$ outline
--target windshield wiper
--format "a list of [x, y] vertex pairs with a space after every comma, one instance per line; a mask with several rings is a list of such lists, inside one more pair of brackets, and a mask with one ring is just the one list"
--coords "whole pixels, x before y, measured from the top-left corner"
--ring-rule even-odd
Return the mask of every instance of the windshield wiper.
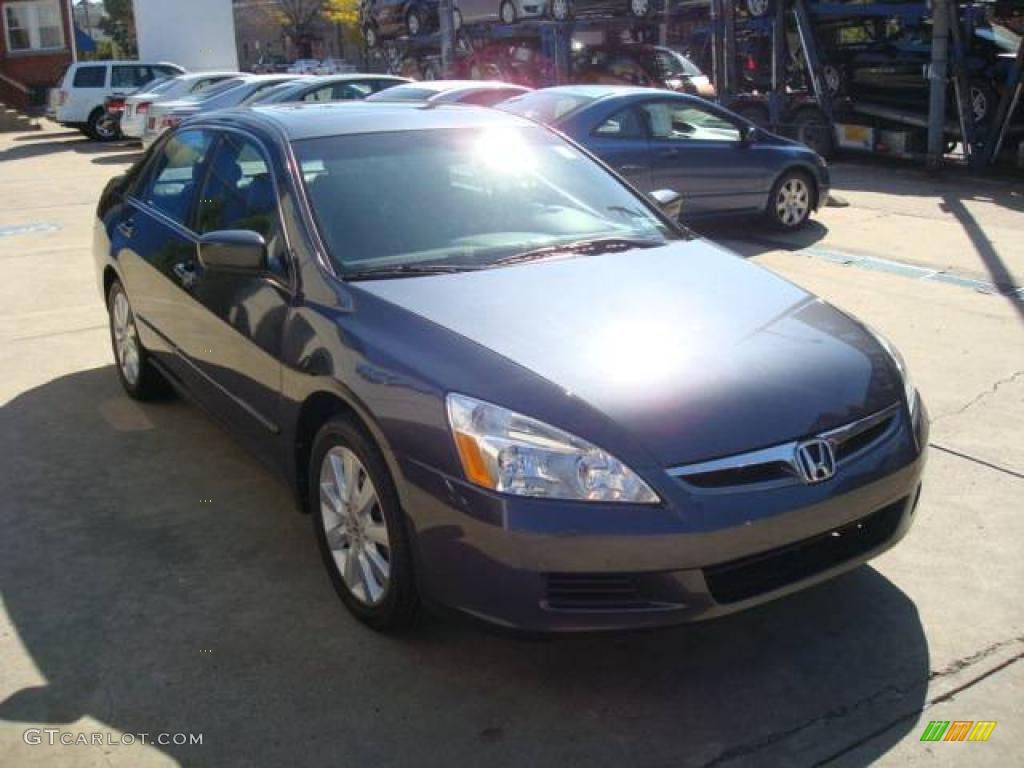
[[342, 273], [342, 279], [349, 280], [387, 279], [423, 275], [449, 274], [468, 271], [475, 271], [481, 269], [481, 265], [467, 264], [452, 265], [442, 264], [401, 264], [393, 266], [366, 270], [359, 270]]
[[634, 248], [648, 248], [664, 245], [665, 241], [646, 238], [607, 237], [582, 240], [567, 243], [545, 246], [501, 258], [493, 263], [501, 265], [539, 260], [555, 256], [577, 254], [595, 254], [626, 250]]

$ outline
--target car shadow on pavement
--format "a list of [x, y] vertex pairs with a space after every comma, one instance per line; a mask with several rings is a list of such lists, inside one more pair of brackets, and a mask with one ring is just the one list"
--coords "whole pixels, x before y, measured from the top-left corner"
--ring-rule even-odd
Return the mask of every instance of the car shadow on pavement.
[[0, 585], [4, 606], [27, 657], [2, 661], [17, 670], [37, 668], [46, 684], [0, 693], [0, 718], [11, 723], [76, 730], [83, 715], [129, 733], [202, 733], [203, 745], [158, 747], [183, 765], [521, 765], [610, 764], [651, 765], [816, 764], [875, 734], [863, 753], [877, 759], [905, 735], [923, 705], [929, 673], [929, 649], [915, 606], [898, 588], [869, 566], [826, 584], [743, 614], [667, 631], [525, 640], [427, 614], [402, 637], [379, 636], [350, 618], [334, 594], [320, 563], [308, 520], [294, 511], [290, 493], [195, 408], [174, 400], [141, 406], [123, 396], [110, 366], [59, 378], [12, 399], [0, 412], [0, 429], [6, 447], [0, 481]]
[[799, 229], [792, 232], [777, 231], [752, 219], [728, 218], [709, 221], [692, 225], [691, 229], [711, 241], [723, 244], [745, 258], [751, 258], [766, 252], [779, 250], [796, 251], [812, 246], [825, 238], [828, 233], [828, 228], [818, 220], [812, 219]]
[[26, 159], [64, 152], [70, 150], [80, 154], [93, 155], [103, 155], [112, 159], [122, 157], [124, 152], [139, 153], [139, 146], [137, 142], [97, 142], [83, 137], [75, 138], [69, 138], [59, 133], [57, 138], [16, 145], [0, 151], [0, 162]]

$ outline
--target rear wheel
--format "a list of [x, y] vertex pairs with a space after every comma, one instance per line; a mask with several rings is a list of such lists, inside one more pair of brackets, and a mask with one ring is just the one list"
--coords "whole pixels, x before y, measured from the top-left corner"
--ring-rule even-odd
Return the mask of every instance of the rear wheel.
[[376, 48], [379, 44], [379, 37], [376, 28], [373, 24], [366, 24], [363, 29], [363, 33], [366, 44], [368, 48]]
[[650, 8], [650, 0], [629, 0], [629, 9], [630, 15], [639, 18], [644, 18], [649, 14]]
[[417, 8], [413, 7], [408, 12], [406, 18], [406, 26], [409, 36], [414, 37], [418, 36], [422, 30], [422, 20], [420, 12]]
[[321, 554], [335, 590], [348, 609], [361, 621], [378, 630], [397, 630], [410, 624], [419, 605], [411, 558], [403, 521], [403, 513], [386, 463], [370, 437], [349, 419], [340, 418], [328, 422], [319, 432], [313, 446], [309, 483], [313, 523]]
[[985, 125], [991, 120], [996, 101], [995, 92], [988, 84], [980, 82], [971, 82], [968, 88], [968, 103], [975, 125]]
[[750, 16], [760, 18], [768, 15], [771, 10], [771, 4], [770, 0], [746, 0], [745, 4], [747, 11]]
[[462, 28], [463, 22], [461, 11], [457, 7], [453, 9], [453, 27], [454, 31], [458, 31]]
[[109, 289], [107, 301], [111, 341], [117, 366], [118, 376], [127, 394], [134, 399], [144, 401], [156, 398], [166, 393], [168, 389], [166, 383], [149, 362], [147, 353], [141, 343], [135, 321], [135, 317], [126, 293], [120, 281], [115, 280]]
[[507, 25], [515, 23], [517, 19], [517, 12], [515, 4], [510, 0], [503, 0], [500, 6], [499, 13], [502, 23]]
[[770, 224], [776, 228], [786, 231], [795, 230], [807, 223], [814, 203], [814, 184], [806, 173], [799, 171], [786, 171], [776, 182], [770, 196], [766, 213]]
[[834, 135], [831, 127], [822, 112], [816, 107], [804, 107], [796, 112], [792, 119], [792, 123], [796, 131], [797, 139], [827, 159], [831, 157], [835, 150]]
[[113, 141], [120, 137], [120, 129], [119, 120], [103, 109], [98, 108], [90, 115], [86, 130], [88, 135], [98, 141]]

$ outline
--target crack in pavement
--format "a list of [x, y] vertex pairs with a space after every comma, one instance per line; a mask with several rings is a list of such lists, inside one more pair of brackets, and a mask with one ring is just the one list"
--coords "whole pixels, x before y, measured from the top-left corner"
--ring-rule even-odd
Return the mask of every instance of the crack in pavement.
[[[710, 768], [753, 755], [764, 750], [816, 725], [846, 717], [865, 707], [869, 707], [880, 699], [892, 696], [902, 698], [911, 692], [936, 680], [964, 671], [1008, 646], [1024, 643], [1024, 634], [1011, 639], [997, 642], [973, 654], [956, 659], [941, 669], [930, 672], [927, 680], [907, 687], [888, 685], [875, 692], [852, 703], [839, 706], [829, 710], [823, 714], [781, 731], [777, 731], [752, 742], [727, 749], [703, 764], [701, 768]], [[860, 746], [909, 718], [916, 717], [931, 706], [948, 700], [957, 694], [1024, 657], [1023, 650], [1008, 660], [946, 693], [938, 695], [922, 704], [889, 720], [879, 729], [821, 760], [816, 762], [816, 767], [825, 764]]]
[[1024, 370], [1020, 370], [1015, 372], [1009, 376], [996, 381], [991, 387], [977, 395], [964, 405], [955, 411], [934, 417], [931, 421], [932, 425], [944, 419], [960, 415], [986, 398], [997, 393], [1000, 387], [1014, 382], [1019, 377], [1024, 376]]

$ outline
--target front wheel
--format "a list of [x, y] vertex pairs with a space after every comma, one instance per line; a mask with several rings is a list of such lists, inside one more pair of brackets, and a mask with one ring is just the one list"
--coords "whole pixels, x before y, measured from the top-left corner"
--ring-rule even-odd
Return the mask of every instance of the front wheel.
[[510, 0], [503, 0], [500, 6], [499, 13], [500, 18], [503, 24], [509, 25], [515, 23], [517, 19], [517, 12], [515, 4]]
[[766, 213], [770, 224], [778, 229], [789, 231], [797, 229], [805, 225], [810, 216], [814, 201], [814, 185], [806, 174], [800, 171], [787, 171], [778, 179], [771, 192]]
[[396, 630], [409, 625], [414, 618], [418, 602], [410, 551], [403, 521], [403, 513], [387, 466], [380, 452], [367, 433], [349, 419], [340, 418], [328, 422], [319, 432], [313, 446], [309, 483], [313, 525], [322, 557], [336, 592], [352, 614], [370, 627], [381, 631]]
[[134, 399], [142, 401], [154, 399], [166, 393], [168, 387], [160, 375], [152, 366], [139, 337], [134, 314], [123, 286], [120, 282], [115, 280], [109, 289], [107, 301], [111, 341], [120, 381], [127, 394]]
[[556, 21], [566, 21], [572, 18], [573, 14], [572, 0], [551, 0], [550, 11], [552, 18]]

